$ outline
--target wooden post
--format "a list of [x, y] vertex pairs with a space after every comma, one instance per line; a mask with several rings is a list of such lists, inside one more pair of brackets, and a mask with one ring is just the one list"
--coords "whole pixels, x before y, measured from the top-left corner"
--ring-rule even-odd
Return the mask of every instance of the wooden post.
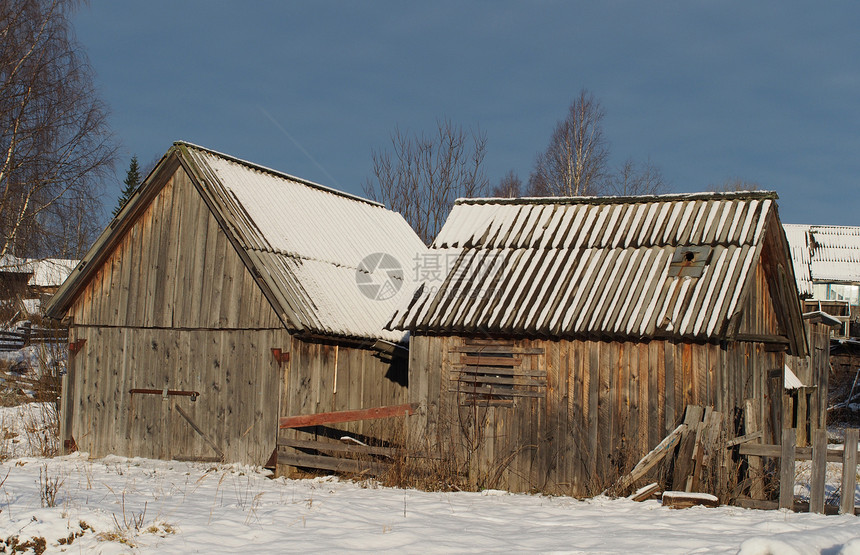
[[826, 460], [827, 442], [826, 431], [822, 429], [814, 429], [812, 432], [812, 466], [810, 482], [810, 502], [809, 511], [815, 513], [824, 514], [825, 510], [825, 482]]
[[796, 428], [784, 428], [782, 431], [782, 449], [780, 465], [780, 485], [779, 508], [793, 509], [794, 496], [795, 466]]
[[854, 514], [854, 502], [856, 482], [857, 463], [858, 435], [860, 431], [856, 428], [845, 429], [845, 437], [844, 441], [842, 487], [842, 497], [840, 505], [840, 512], [843, 514]]
[[[750, 497], [759, 500], [764, 500], [764, 483], [761, 457], [748, 457], [748, 473], [750, 481]], [[750, 435], [762, 431], [758, 421], [759, 403], [758, 399], [746, 399], [744, 411], [745, 421], [745, 435]], [[761, 442], [760, 438], [757, 442]]]

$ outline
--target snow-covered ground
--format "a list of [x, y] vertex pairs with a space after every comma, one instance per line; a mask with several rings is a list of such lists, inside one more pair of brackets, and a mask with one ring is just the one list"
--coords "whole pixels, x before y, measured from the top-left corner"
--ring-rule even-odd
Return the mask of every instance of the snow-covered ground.
[[[249, 467], [110, 457], [91, 461], [83, 452], [54, 458], [21, 457], [0, 463], [0, 540], [8, 543], [15, 536], [20, 544], [44, 539], [47, 552], [104, 553], [147, 552], [184, 553], [393, 551], [431, 553], [474, 552], [705, 553], [860, 553], [860, 518], [740, 509], [736, 507], [667, 509], [654, 500], [642, 503], [602, 497], [589, 500], [488, 491], [479, 493], [434, 493], [379, 487], [373, 482], [359, 483], [328, 478], [309, 480], [271, 479], [266, 471]], [[1, 417], [14, 409], [0, 409]]]

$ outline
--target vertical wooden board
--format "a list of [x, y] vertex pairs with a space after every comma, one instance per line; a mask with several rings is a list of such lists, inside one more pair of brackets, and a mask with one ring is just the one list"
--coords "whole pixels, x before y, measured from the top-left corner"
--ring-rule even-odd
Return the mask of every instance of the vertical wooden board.
[[[436, 423], [436, 430], [437, 438], [433, 438], [438, 442], [441, 449], [453, 455], [456, 446], [462, 439], [459, 429], [455, 427], [455, 416], [457, 412], [457, 394], [448, 392], [450, 369], [450, 364], [447, 351], [453, 346], [460, 344], [458, 338], [450, 337], [432, 337], [430, 338], [437, 347], [436, 349], [431, 348], [431, 367], [433, 371], [430, 375], [430, 391], [436, 391], [438, 396], [436, 400], [437, 408], [435, 412], [438, 416]], [[434, 402], [431, 397], [431, 407]]]
[[[164, 200], [164, 216], [165, 220], [162, 230], [161, 244], [163, 265], [161, 274], [163, 278], [163, 293], [160, 305], [162, 313], [162, 326], [175, 326], [174, 314], [176, 298], [178, 262], [180, 255], [179, 250], [181, 231], [181, 223], [179, 218], [175, 216], [175, 206], [174, 187], [175, 179], [171, 179], [167, 186], [163, 188], [160, 194]], [[177, 171], [185, 171], [181, 169]]]
[[216, 266], [223, 268], [223, 256], [217, 252], [217, 237], [221, 232], [215, 219], [204, 202], [201, 202], [205, 211], [201, 215], [201, 225], [205, 226], [205, 241], [202, 246], [204, 253], [202, 257], [205, 270], [200, 281], [201, 299], [199, 325], [203, 327], [214, 327], [218, 326], [217, 315], [213, 309], [213, 300], [215, 285], [215, 281], [220, 279]]
[[151, 239], [152, 243], [151, 250], [152, 262], [155, 272], [155, 281], [151, 286], [153, 290], [153, 315], [152, 322], [153, 326], [165, 327], [170, 325], [166, 322], [168, 314], [165, 308], [165, 301], [167, 281], [166, 269], [167, 245], [167, 238], [170, 233], [169, 202], [162, 190], [154, 199], [151, 208], [155, 214], [154, 220], [157, 224]]
[[122, 326], [127, 325], [131, 270], [134, 259], [134, 255], [131, 249], [132, 243], [130, 233], [126, 233], [111, 257], [117, 260], [120, 267], [119, 278], [119, 285], [117, 295], [113, 300], [117, 307], [117, 313], [115, 325]]
[[609, 342], [610, 356], [609, 374], [610, 378], [610, 404], [611, 432], [609, 445], [611, 452], [611, 458], [616, 461], [613, 465], [616, 469], [622, 456], [623, 447], [628, 439], [625, 434], [628, 416], [627, 407], [625, 400], [626, 390], [629, 378], [628, 371], [624, 355], [624, 344], [616, 341]]
[[109, 355], [107, 369], [108, 382], [105, 388], [107, 395], [105, 404], [109, 409], [107, 415], [111, 421], [109, 428], [111, 453], [122, 454], [126, 452], [125, 447], [122, 442], [122, 428], [121, 424], [122, 414], [121, 402], [122, 398], [121, 392], [123, 385], [121, 380], [122, 354], [122, 328], [109, 328], [108, 333], [108, 347]]
[[569, 408], [571, 401], [570, 383], [572, 378], [569, 364], [562, 355], [562, 345], [560, 341], [553, 341], [550, 357], [558, 378], [557, 393], [551, 407], [548, 401], [547, 408], [548, 414], [553, 416], [555, 429], [553, 437], [555, 458], [554, 463], [556, 470], [554, 480], [558, 485], [557, 490], [559, 494], [569, 494], [569, 486], [571, 482], [573, 455], [570, 449], [568, 438], [569, 423], [571, 418]]
[[784, 509], [792, 509], [794, 500], [795, 464], [795, 447], [796, 433], [794, 429], [788, 428], [782, 430], [782, 451], [780, 461], [780, 481], [779, 508]]
[[626, 361], [630, 378], [627, 388], [628, 423], [626, 433], [631, 451], [634, 455], [634, 460], [630, 461], [631, 468], [647, 451], [646, 447], [641, 443], [640, 428], [641, 379], [640, 374], [639, 351], [638, 344], [631, 342], [625, 342], [623, 346], [627, 354]]
[[585, 429], [584, 419], [587, 411], [587, 395], [584, 384], [582, 367], [581, 342], [561, 341], [561, 359], [564, 370], [568, 375], [568, 408], [566, 417], [562, 418], [564, 450], [564, 454], [567, 461], [567, 479], [570, 484], [567, 494], [572, 495], [579, 494], [584, 475], [583, 452], [581, 447], [584, 443], [583, 437]]
[[662, 432], [665, 434], [677, 425], [677, 416], [675, 410], [676, 397], [675, 374], [675, 354], [674, 344], [670, 341], [660, 341], [660, 349], [664, 355], [663, 359], [665, 402], [665, 420]]
[[133, 271], [133, 281], [135, 285], [133, 292], [133, 307], [129, 307], [132, 317], [132, 321], [128, 323], [133, 326], [152, 326], [147, 317], [146, 306], [146, 297], [149, 286], [148, 281], [149, 273], [149, 245], [151, 221], [151, 213], [147, 210], [142, 214], [133, 228], [135, 235], [135, 250], [138, 254]]
[[814, 429], [812, 436], [812, 444], [813, 452], [810, 482], [810, 512], [824, 514], [825, 510], [825, 491], [826, 457], [827, 443], [826, 430], [818, 429]]
[[592, 341], [587, 342], [588, 350], [588, 357], [587, 368], [583, 373], [589, 378], [588, 399], [588, 438], [587, 445], [589, 450], [588, 465], [586, 476], [587, 484], [590, 493], [596, 492], [598, 480], [599, 425], [600, 395], [601, 388], [600, 355], [599, 343]]
[[[319, 386], [317, 392], [317, 401], [316, 412], [329, 412], [334, 410], [333, 402], [334, 372], [334, 346], [329, 344], [319, 344]], [[377, 391], [384, 385], [379, 381]]]
[[608, 460], [612, 453], [612, 413], [614, 409], [612, 395], [611, 367], [614, 361], [608, 342], [601, 341], [596, 343], [599, 354], [599, 363], [598, 368], [599, 378], [598, 407], [598, 432], [596, 445], [598, 450], [597, 469], [596, 476], [598, 489], [605, 485], [601, 482], [607, 477]]
[[157, 196], [146, 212], [147, 216], [147, 223], [142, 229], [143, 253], [142, 276], [143, 294], [144, 326], [153, 327], [157, 325], [155, 310], [155, 292], [158, 286], [157, 281], [159, 270], [157, 263], [158, 239], [160, 235], [162, 218], [158, 210], [160, 206], [160, 200]]
[[648, 367], [649, 353], [649, 345], [643, 342], [636, 343], [638, 370], [639, 388], [637, 401], [638, 421], [638, 438], [637, 442], [640, 450], [645, 454], [653, 447], [649, 442], [650, 425], [649, 421], [650, 399], [649, 387], [651, 382], [650, 372]]
[[[194, 214], [194, 219], [191, 223], [191, 230], [193, 234], [193, 242], [189, 241], [192, 251], [188, 253], [189, 257], [193, 256], [192, 288], [198, 294], [192, 295], [192, 299], [189, 317], [193, 321], [195, 326], [200, 326], [205, 317], [204, 309], [209, 300], [204, 300], [202, 293], [204, 286], [204, 281], [208, 281], [209, 271], [208, 267], [213, 261], [206, 258], [207, 252], [207, 242], [209, 226], [210, 212], [206, 204], [194, 187], [189, 187], [193, 195], [192, 213]], [[248, 301], [247, 297], [240, 297], [235, 304], [242, 306]]]
[[649, 388], [648, 407], [648, 441], [649, 447], [654, 447], [662, 440], [663, 436], [661, 432], [663, 426], [662, 409], [664, 402], [664, 391], [661, 385], [660, 378], [663, 374], [662, 357], [659, 356], [658, 347], [659, 341], [651, 340], [647, 344], [648, 384]]
[[843, 514], [854, 514], [855, 508], [855, 496], [857, 472], [858, 454], [858, 434], [860, 431], [856, 428], [846, 428], [845, 433], [843, 447], [842, 484], [842, 493], [840, 504], [840, 512]]
[[[544, 463], [545, 453], [544, 437], [546, 432], [544, 414], [541, 400], [533, 398], [522, 398], [525, 412], [522, 422], [526, 424], [523, 428], [523, 432], [527, 440], [528, 450], [526, 459], [528, 482], [526, 487], [530, 490], [540, 487], [545, 480], [546, 468]], [[526, 372], [530, 372], [533, 368], [534, 357], [524, 356], [521, 368]]]
[[240, 366], [243, 362], [236, 332], [225, 330], [221, 356], [224, 388], [221, 398], [224, 409], [221, 424], [219, 428], [220, 436], [224, 438], [222, 449], [227, 452], [231, 449], [230, 430], [234, 428], [238, 414], [237, 405], [237, 383], [239, 379]]

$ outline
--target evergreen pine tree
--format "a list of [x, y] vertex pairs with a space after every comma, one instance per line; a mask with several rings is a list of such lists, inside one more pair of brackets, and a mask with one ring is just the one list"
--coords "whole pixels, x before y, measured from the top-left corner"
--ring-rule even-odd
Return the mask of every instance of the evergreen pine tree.
[[119, 199], [117, 207], [113, 210], [113, 217], [116, 217], [134, 193], [139, 185], [140, 185], [141, 179], [137, 157], [134, 155], [131, 159], [126, 179], [124, 181], [125, 186]]

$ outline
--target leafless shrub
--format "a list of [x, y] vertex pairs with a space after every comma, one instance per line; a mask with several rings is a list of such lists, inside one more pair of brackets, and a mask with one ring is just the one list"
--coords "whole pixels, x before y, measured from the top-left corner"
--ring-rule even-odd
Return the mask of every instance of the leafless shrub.
[[49, 470], [47, 463], [40, 470], [40, 488], [39, 490], [42, 507], [52, 508], [56, 506], [57, 495], [64, 482], [63, 478], [59, 476], [50, 477]]

